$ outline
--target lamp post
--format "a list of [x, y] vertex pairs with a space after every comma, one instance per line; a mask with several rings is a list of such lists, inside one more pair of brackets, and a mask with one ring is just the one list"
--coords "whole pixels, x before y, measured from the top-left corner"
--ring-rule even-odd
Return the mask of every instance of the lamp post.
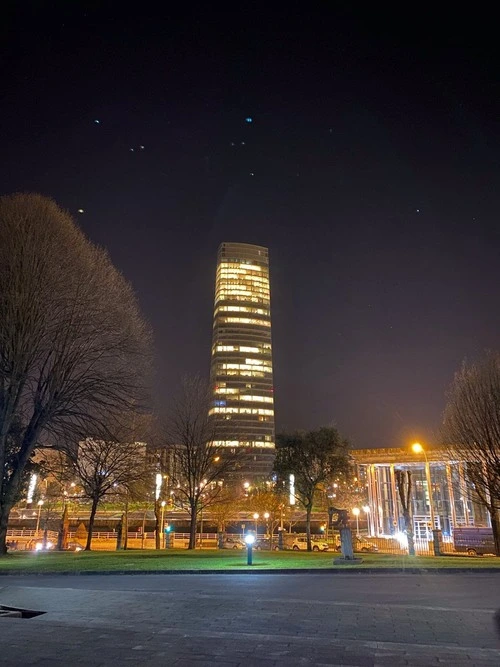
[[255, 536], [251, 534], [247, 534], [245, 537], [245, 542], [247, 545], [247, 565], [253, 565], [252, 546], [255, 541]]
[[370, 508], [368, 505], [364, 505], [362, 508], [365, 514], [366, 521], [367, 525], [367, 533], [371, 533], [371, 531], [369, 527], [369, 518]]
[[429, 500], [429, 505], [431, 528], [433, 539], [433, 545], [434, 555], [438, 556], [440, 555], [439, 544], [436, 533], [435, 526], [435, 520], [433, 498], [431, 478], [429, 461], [425, 450], [420, 443], [413, 443], [412, 448], [413, 452], [418, 454], [423, 453], [425, 460], [425, 467], [426, 481]]
[[164, 514], [166, 503], [164, 499], [161, 503], [161, 531], [163, 538], [164, 547], [165, 549], [166, 537], [165, 539], [164, 522]]
[[255, 534], [257, 538], [258, 530], [258, 525], [259, 513], [255, 513], [254, 512], [253, 517], [255, 521]]
[[35, 534], [35, 539], [38, 538], [39, 529], [40, 523], [41, 510], [44, 503], [44, 501], [43, 500], [39, 500], [37, 504], [38, 504], [38, 511], [36, 527]]
[[360, 509], [356, 507], [351, 510], [356, 518], [356, 533], [359, 538], [359, 521]]

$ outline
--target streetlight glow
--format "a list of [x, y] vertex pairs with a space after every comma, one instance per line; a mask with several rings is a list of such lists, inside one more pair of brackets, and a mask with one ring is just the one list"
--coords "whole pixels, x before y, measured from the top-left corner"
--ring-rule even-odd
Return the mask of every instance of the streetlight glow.
[[420, 443], [417, 442], [413, 444], [412, 445], [411, 447], [414, 453], [420, 453], [424, 452], [424, 449]]

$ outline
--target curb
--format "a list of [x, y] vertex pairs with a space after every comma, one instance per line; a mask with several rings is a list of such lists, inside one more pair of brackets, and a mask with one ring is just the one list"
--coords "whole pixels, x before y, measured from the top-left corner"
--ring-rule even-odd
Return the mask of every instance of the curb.
[[260, 569], [252, 569], [238, 570], [234, 569], [218, 570], [205, 569], [201, 570], [190, 569], [184, 570], [153, 570], [69, 571], [62, 572], [56, 571], [35, 572], [27, 570], [0, 571], [0, 577], [7, 576], [99, 576], [126, 575], [130, 576], [139, 575], [248, 575], [254, 576], [262, 574], [266, 575], [311, 574], [334, 575], [353, 574], [367, 574], [371, 575], [382, 574], [434, 575], [471, 574], [500, 574], [500, 568], [434, 568], [430, 569], [422, 568], [363, 568], [346, 566], [341, 569], [318, 568]]

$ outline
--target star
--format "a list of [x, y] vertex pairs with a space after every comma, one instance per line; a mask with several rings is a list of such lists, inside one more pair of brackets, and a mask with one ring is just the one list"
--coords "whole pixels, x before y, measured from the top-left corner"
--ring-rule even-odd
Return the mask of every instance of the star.
[[145, 148], [145, 146], [143, 145], [141, 145], [139, 146], [140, 150], [144, 150]]
[[253, 118], [249, 116], [245, 118], [245, 122], [248, 124], [251, 124], [253, 122]]
[[94, 121], [95, 124], [100, 124], [100, 120], [96, 119]]
[[130, 148], [129, 151], [131, 152], [135, 152], [135, 149], [134, 148]]
[[80, 208], [79, 207], [78, 212], [79, 214], [83, 214], [84, 213], [84, 209]]

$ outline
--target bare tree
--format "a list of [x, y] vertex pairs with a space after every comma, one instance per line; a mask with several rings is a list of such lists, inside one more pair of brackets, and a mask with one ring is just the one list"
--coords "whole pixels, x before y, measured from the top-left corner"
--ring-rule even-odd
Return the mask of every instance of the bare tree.
[[412, 480], [410, 471], [396, 470], [395, 473], [395, 480], [403, 512], [403, 516], [405, 524], [405, 530], [408, 541], [408, 549], [410, 557], [415, 555], [413, 532], [413, 520], [411, 510], [411, 498]]
[[443, 438], [449, 450], [449, 456], [453, 460], [465, 462], [464, 470], [466, 477], [483, 505], [488, 509], [491, 519], [496, 554], [500, 556], [500, 355], [496, 353], [489, 353], [477, 363], [463, 363], [461, 370], [457, 372], [448, 392], [448, 402], [444, 413]]
[[35, 449], [53, 438], [78, 441], [90, 435], [99, 439], [112, 440], [114, 427], [122, 414], [138, 408], [144, 400], [145, 376], [149, 366], [150, 332], [140, 316], [133, 290], [112, 265], [106, 253], [89, 242], [77, 227], [71, 217], [50, 200], [39, 195], [14, 195], [0, 198], [0, 468], [4, 473], [0, 478], [0, 555], [6, 552], [5, 541], [9, 514], [23, 487], [23, 477]]
[[311, 539], [311, 515], [316, 494], [319, 486], [331, 478], [347, 471], [348, 465], [348, 443], [340, 435], [336, 429], [323, 427], [316, 431], [300, 432], [291, 435], [285, 434], [277, 436], [277, 447], [275, 463], [275, 470], [280, 478], [284, 479], [290, 475], [294, 474], [295, 495], [306, 511], [306, 523], [307, 545], [308, 552], [312, 550]]
[[83, 492], [83, 497], [87, 497], [91, 502], [91, 510], [89, 520], [87, 541], [85, 549], [91, 550], [92, 533], [96, 514], [99, 503], [106, 495], [115, 494], [118, 488], [127, 488], [144, 477], [146, 466], [146, 447], [144, 443], [132, 442], [134, 443], [99, 440], [92, 438], [87, 438], [76, 448], [68, 448], [66, 452], [72, 476], [76, 476]]
[[171, 451], [172, 468], [170, 475], [176, 505], [188, 511], [190, 518], [190, 528], [189, 549], [194, 549], [196, 545], [196, 530], [198, 517], [203, 509], [212, 506], [221, 495], [224, 480], [234, 471], [238, 457], [238, 450], [219, 445], [220, 436], [217, 422], [209, 415], [212, 399], [207, 385], [199, 377], [183, 379], [181, 396], [175, 403], [169, 416], [166, 428], [166, 441]]

